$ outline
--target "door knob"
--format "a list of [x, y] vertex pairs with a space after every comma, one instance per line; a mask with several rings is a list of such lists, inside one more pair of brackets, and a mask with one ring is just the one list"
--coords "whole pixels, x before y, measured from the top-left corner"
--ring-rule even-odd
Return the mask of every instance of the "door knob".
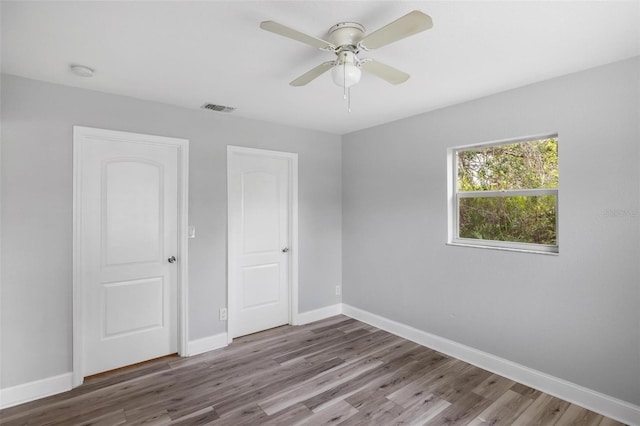
[[176, 261], [176, 257], [174, 256], [172, 256], [168, 258], [168, 262], [171, 263], [175, 263]]
[[289, 248], [287, 247], [285, 247], [281, 249], [282, 253], [286, 253], [289, 252]]

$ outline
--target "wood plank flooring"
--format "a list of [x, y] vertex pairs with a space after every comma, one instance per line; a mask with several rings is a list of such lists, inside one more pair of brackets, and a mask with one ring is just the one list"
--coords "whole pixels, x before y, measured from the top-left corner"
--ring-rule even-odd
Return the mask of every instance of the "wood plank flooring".
[[607, 426], [620, 423], [494, 374], [344, 316], [338, 316], [300, 327], [285, 326], [237, 339], [226, 348], [187, 358], [167, 357], [88, 378], [83, 385], [68, 392], [0, 411], [0, 424], [7, 426], [26, 425], [323, 425], [591, 425]]

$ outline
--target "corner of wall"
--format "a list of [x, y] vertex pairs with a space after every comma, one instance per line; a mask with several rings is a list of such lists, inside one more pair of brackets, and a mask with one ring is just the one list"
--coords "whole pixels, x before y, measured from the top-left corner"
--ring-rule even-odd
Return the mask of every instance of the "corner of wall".
[[200, 354], [206, 352], [222, 348], [228, 346], [228, 337], [226, 332], [224, 333], [220, 333], [215, 335], [193, 340], [187, 341], [186, 356], [192, 356]]
[[317, 321], [337, 315], [342, 314], [342, 302], [337, 304], [331, 305], [321, 308], [310, 311], [299, 313], [295, 315], [292, 321], [292, 325], [302, 325]]

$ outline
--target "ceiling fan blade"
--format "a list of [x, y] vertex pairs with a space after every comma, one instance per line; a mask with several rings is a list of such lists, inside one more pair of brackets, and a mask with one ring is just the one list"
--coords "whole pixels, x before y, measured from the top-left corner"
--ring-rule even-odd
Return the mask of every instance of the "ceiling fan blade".
[[321, 49], [335, 49], [334, 45], [326, 41], [303, 33], [286, 26], [273, 21], [265, 21], [260, 23], [260, 28], [298, 41]]
[[364, 37], [358, 44], [365, 49], [376, 49], [431, 28], [433, 25], [431, 17], [418, 10], [415, 10]]
[[327, 61], [315, 67], [309, 71], [294, 80], [290, 82], [290, 85], [296, 87], [303, 86], [307, 84], [321, 75], [330, 69], [335, 65], [335, 61]]
[[409, 79], [409, 74], [403, 72], [397, 69], [390, 66], [373, 60], [368, 59], [361, 62], [361, 68], [370, 73], [392, 84], [399, 84], [403, 83]]

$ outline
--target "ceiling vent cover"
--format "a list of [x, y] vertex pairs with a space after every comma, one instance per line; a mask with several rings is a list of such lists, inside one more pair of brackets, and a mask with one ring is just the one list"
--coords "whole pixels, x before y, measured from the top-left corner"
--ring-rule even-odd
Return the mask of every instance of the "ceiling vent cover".
[[220, 105], [218, 105], [210, 103], [205, 103], [205, 104], [201, 106], [201, 108], [219, 112], [231, 113], [231, 112], [235, 111], [235, 109], [237, 108]]

